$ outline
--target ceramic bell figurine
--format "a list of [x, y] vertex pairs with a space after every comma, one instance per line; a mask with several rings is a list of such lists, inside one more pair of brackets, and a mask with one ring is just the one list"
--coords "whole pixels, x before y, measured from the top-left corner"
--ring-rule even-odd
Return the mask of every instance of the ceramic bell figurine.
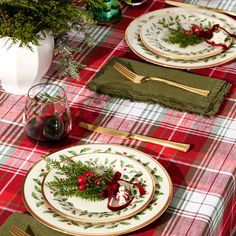
[[126, 186], [121, 186], [120, 185], [119, 190], [116, 195], [116, 199], [119, 201], [119, 205], [121, 205], [125, 204], [129, 197], [129, 191], [124, 187]]

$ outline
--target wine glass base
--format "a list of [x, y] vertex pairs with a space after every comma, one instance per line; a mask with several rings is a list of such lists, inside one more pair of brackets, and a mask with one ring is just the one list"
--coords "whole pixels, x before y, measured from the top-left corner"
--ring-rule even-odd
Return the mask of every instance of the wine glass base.
[[129, 2], [128, 0], [124, 0], [125, 3], [132, 6], [138, 6], [143, 4], [148, 0], [132, 0]]

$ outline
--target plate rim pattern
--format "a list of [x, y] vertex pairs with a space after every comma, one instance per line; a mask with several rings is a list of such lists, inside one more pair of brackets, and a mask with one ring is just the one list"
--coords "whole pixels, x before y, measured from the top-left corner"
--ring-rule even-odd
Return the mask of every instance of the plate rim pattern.
[[56, 153], [67, 152], [71, 149], [78, 148], [86, 148], [90, 147], [97, 148], [104, 148], [102, 149], [109, 148], [120, 149], [124, 152], [129, 152], [133, 155], [142, 155], [144, 159], [150, 160], [152, 162], [161, 169], [168, 183], [168, 196], [166, 196], [165, 204], [162, 207], [158, 212], [148, 211], [155, 215], [152, 216], [140, 223], [131, 227], [126, 225], [122, 225], [123, 229], [116, 230], [111, 227], [106, 232], [102, 231], [102, 233], [90, 231], [86, 232], [82, 232], [78, 230], [68, 230], [63, 227], [58, 226], [59, 223], [55, 224], [49, 222], [43, 218], [43, 217], [33, 210], [28, 202], [25, 191], [25, 186], [28, 178], [37, 166], [41, 168], [40, 164], [42, 164], [45, 160], [40, 160], [33, 165], [29, 170], [24, 180], [23, 187], [22, 195], [23, 201], [27, 209], [32, 215], [36, 219], [40, 222], [49, 227], [60, 232], [68, 234], [76, 235], [80, 234], [87, 235], [114, 235], [114, 234], [118, 235], [131, 232], [142, 228], [146, 226], [154, 221], [162, 215], [166, 210], [170, 204], [173, 197], [173, 184], [170, 177], [168, 173], [162, 165], [156, 160], [147, 154], [143, 152], [130, 147], [125, 146], [117, 144], [85, 144], [81, 145], [77, 145], [62, 149], [51, 153], [47, 155], [47, 157]]
[[[153, 188], [148, 199], [144, 205], [143, 205], [135, 211], [134, 212], [122, 217], [122, 216], [119, 217], [112, 220], [105, 219], [107, 223], [108, 222], [112, 222], [126, 219], [136, 214], [144, 209], [150, 202], [153, 198], [155, 193], [155, 182], [154, 178], [151, 174], [149, 170], [144, 166], [134, 159], [123, 156], [126, 159], [130, 159], [130, 160], [138, 165], [142, 166], [142, 167], [150, 177], [150, 181], [152, 182], [152, 186]], [[42, 194], [44, 198], [48, 205], [50, 205], [53, 210], [57, 213], [63, 216], [63, 217], [71, 219], [77, 221], [83, 222], [87, 222], [88, 221], [84, 219], [80, 219], [76, 217], [71, 216], [55, 208], [49, 201], [45, 194], [44, 187], [45, 182], [47, 177], [53, 169], [53, 167], [46, 175], [43, 180], [42, 185]], [[98, 220], [94, 220], [90, 218], [89, 221], [93, 223], [100, 223], [104, 221], [104, 219]], [[87, 153], [85, 154], [81, 154], [77, 156], [73, 156], [69, 158], [74, 158], [79, 157], [82, 155], [99, 154], [97, 153]], [[111, 153], [98, 153], [104, 155], [111, 155], [122, 156], [122, 155]]]

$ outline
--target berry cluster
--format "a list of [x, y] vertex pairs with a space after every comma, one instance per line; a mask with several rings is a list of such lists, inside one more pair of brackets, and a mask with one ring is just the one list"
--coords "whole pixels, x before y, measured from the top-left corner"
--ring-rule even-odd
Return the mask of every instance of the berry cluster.
[[84, 191], [87, 187], [87, 186], [88, 181], [89, 183], [93, 183], [98, 186], [102, 185], [101, 184], [101, 182], [100, 178], [99, 178], [95, 176], [93, 171], [89, 170], [87, 171], [85, 171], [83, 175], [78, 176], [77, 181], [79, 185], [78, 186], [78, 190], [80, 191]]

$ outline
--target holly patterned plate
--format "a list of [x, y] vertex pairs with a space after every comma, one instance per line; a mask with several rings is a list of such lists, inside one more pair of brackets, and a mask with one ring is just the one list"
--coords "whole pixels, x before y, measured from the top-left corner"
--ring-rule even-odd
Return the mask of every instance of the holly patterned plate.
[[[203, 40], [193, 45], [189, 45], [184, 47], [179, 44], [170, 42], [170, 37], [173, 37], [173, 31], [181, 31], [185, 30], [191, 32], [191, 28], [193, 24], [199, 25], [204, 29], [210, 29], [213, 25], [218, 24], [222, 27], [230, 32], [231, 31], [227, 25], [219, 20], [202, 14], [196, 14], [188, 13], [184, 14], [173, 12], [173, 14], [169, 15], [164, 14], [156, 17], [143, 25], [140, 31], [140, 37], [143, 43], [147, 48], [153, 52], [161, 55], [167, 57], [186, 60], [205, 58], [221, 53], [223, 50], [223, 48], [219, 46], [214, 47]], [[208, 41], [210, 41], [219, 44], [225, 44], [228, 48], [232, 41], [232, 38], [228, 37], [227, 33], [220, 29], [213, 33], [213, 38]], [[187, 34], [185, 37], [189, 37]]]
[[166, 171], [159, 162], [155, 160], [148, 155], [134, 149], [119, 145], [101, 144], [89, 144], [78, 146], [70, 147], [51, 154], [47, 158], [54, 160], [60, 160], [60, 156], [67, 157], [72, 157], [76, 155], [99, 153], [109, 153], [121, 155], [138, 161], [148, 169], [154, 177], [155, 181], [155, 193], [153, 198], [145, 209], [133, 216], [127, 219], [121, 220], [117, 222], [106, 222], [105, 219], [102, 223], [80, 222], [69, 219], [57, 213], [48, 205], [43, 196], [42, 189], [42, 183], [44, 178], [50, 170], [50, 168], [45, 160], [41, 160], [33, 166], [26, 176], [23, 188], [23, 198], [25, 205], [30, 213], [38, 220], [42, 223], [58, 231], [73, 235], [118, 235], [128, 233], [141, 228], [149, 224], [162, 215], [169, 205], [173, 194], [173, 187], [171, 179]]
[[[49, 203], [54, 211], [63, 216], [70, 219], [85, 222], [101, 223], [102, 222], [112, 222], [122, 220], [131, 217], [144, 209], [150, 202], [153, 198], [155, 191], [155, 183], [153, 177], [145, 166], [131, 157], [109, 153], [95, 153], [91, 154], [83, 154], [71, 158], [75, 161], [80, 161], [84, 164], [91, 166], [92, 169], [96, 170], [99, 168], [107, 168], [112, 167], [114, 172], [118, 171], [122, 174], [121, 179], [131, 182], [139, 182], [145, 189], [146, 193], [143, 195], [139, 195], [136, 187], [132, 189], [137, 192], [134, 198], [129, 206], [121, 210], [115, 212], [108, 209], [107, 206], [108, 200], [107, 198], [101, 201], [91, 201], [77, 197], [68, 197], [55, 195], [47, 184], [56, 179], [65, 178], [65, 176], [59, 174], [57, 169], [52, 169], [46, 176], [43, 182], [43, 189], [42, 189], [45, 200]], [[114, 197], [111, 203], [114, 206], [119, 206], [118, 200]]]
[[220, 22], [220, 25], [228, 25], [234, 35], [236, 32], [236, 27], [235, 20], [223, 14], [203, 9], [192, 9], [186, 8], [174, 7], [172, 8], [167, 8], [150, 12], [139, 17], [134, 19], [129, 25], [126, 30], [125, 35], [126, 41], [131, 50], [137, 55], [147, 61], [154, 64], [161, 65], [167, 67], [183, 69], [191, 69], [204, 68], [216, 66], [230, 61], [236, 58], [236, 40], [233, 40], [228, 50], [219, 54], [209, 57], [196, 60], [188, 59], [189, 60], [178, 59], [174, 59], [162, 56], [155, 53], [149, 50], [142, 42], [140, 38], [140, 31], [143, 26], [144, 25], [151, 20], [155, 19], [156, 17], [160, 17], [164, 15], [170, 15], [168, 16], [179, 14], [185, 15], [186, 14], [202, 14], [208, 17], [213, 18]]

